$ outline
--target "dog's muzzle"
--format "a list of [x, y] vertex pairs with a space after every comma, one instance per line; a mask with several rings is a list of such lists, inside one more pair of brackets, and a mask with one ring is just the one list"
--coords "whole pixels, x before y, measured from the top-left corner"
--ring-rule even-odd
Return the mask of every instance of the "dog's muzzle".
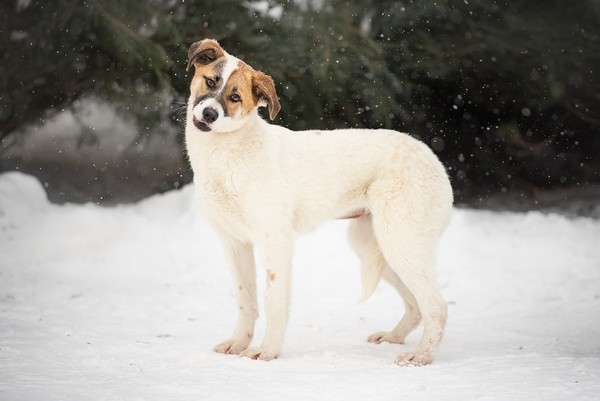
[[196, 128], [204, 132], [212, 131], [209, 125], [218, 119], [219, 116], [218, 111], [211, 107], [206, 107], [202, 112], [202, 120], [198, 120], [194, 114], [193, 118], [193, 122]]

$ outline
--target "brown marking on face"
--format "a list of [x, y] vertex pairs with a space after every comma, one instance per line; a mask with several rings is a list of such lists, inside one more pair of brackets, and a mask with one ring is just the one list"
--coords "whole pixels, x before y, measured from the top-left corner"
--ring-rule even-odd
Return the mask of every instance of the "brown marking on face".
[[239, 62], [238, 68], [232, 72], [227, 82], [224, 83], [224, 87], [219, 100], [223, 106], [226, 116], [234, 116], [241, 112], [241, 116], [249, 113], [253, 108], [257, 106], [259, 100], [252, 91], [252, 77], [255, 71], [245, 63]]
[[[210, 39], [206, 39], [192, 43], [188, 51], [188, 59], [187, 70], [193, 65], [195, 68], [194, 76], [190, 85], [190, 93], [195, 98], [208, 95], [213, 91], [217, 90], [223, 84], [220, 81], [222, 69], [226, 58], [226, 54], [217, 41]], [[215, 84], [213, 88], [208, 87], [209, 80], [212, 80]]]
[[274, 282], [276, 278], [276, 277], [275, 273], [271, 272], [269, 274], [269, 280], [270, 282]]
[[[200, 65], [196, 67], [194, 76], [190, 86], [190, 93], [196, 98], [203, 96], [208, 96], [212, 93], [218, 91], [223, 85], [222, 79], [221, 75], [225, 61], [224, 57], [208, 65]], [[211, 81], [215, 86], [210, 87]]]
[[190, 93], [194, 99], [208, 97], [221, 91], [219, 101], [223, 107], [226, 116], [234, 116], [241, 111], [241, 116], [245, 115], [258, 105], [266, 104], [269, 110], [269, 116], [272, 121], [281, 109], [273, 78], [253, 68], [240, 60], [237, 67], [228, 78], [227, 82], [223, 82], [221, 75], [229, 57], [216, 41], [207, 39], [193, 43], [188, 52], [188, 68], [194, 65], [195, 71], [190, 87]]

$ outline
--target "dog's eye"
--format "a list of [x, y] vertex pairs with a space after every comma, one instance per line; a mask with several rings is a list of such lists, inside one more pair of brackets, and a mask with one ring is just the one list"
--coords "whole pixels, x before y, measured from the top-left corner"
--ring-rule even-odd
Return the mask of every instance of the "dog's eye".
[[216, 84], [216, 83], [213, 79], [207, 78], [205, 78], [206, 86], [210, 89], [211, 89], [215, 88]]
[[233, 93], [235, 94], [233, 94], [229, 96], [229, 100], [234, 103], [241, 102], [241, 97], [237, 94]]

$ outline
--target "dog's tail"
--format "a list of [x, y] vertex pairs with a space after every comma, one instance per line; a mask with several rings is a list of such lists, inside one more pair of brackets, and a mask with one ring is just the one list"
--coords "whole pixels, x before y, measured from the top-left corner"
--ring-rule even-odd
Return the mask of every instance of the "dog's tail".
[[358, 257], [362, 265], [361, 270], [362, 294], [360, 302], [364, 301], [372, 295], [381, 280], [385, 270], [388, 266], [373, 232], [372, 221], [368, 213], [354, 219], [349, 225], [348, 230], [348, 240], [352, 248]]
[[381, 280], [385, 269], [387, 268], [387, 264], [380, 252], [378, 255], [372, 255], [374, 260], [362, 264], [361, 275], [362, 291], [362, 295], [360, 302], [366, 301], [373, 293]]

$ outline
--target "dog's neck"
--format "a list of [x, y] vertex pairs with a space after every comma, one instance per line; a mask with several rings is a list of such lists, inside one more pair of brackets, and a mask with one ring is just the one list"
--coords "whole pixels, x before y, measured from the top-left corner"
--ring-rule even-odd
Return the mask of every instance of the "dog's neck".
[[213, 159], [215, 155], [222, 152], [226, 153], [235, 152], [235, 149], [255, 149], [263, 141], [259, 139], [269, 131], [269, 123], [260, 116], [256, 108], [248, 115], [247, 120], [243, 126], [236, 130], [228, 132], [202, 132], [190, 129], [186, 130], [186, 141], [188, 145], [188, 151], [195, 153], [197, 160], [203, 160], [207, 161]]
[[242, 135], [255, 132], [260, 131], [266, 126], [271, 125], [259, 115], [258, 108], [256, 108], [250, 112], [247, 119], [246, 123], [239, 129], [235, 132]]

